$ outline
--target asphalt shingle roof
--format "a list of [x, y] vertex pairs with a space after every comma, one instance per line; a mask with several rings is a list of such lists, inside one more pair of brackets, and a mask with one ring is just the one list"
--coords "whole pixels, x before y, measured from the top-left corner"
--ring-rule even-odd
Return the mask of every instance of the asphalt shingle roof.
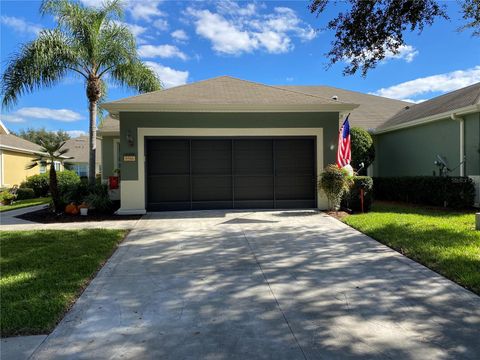
[[448, 112], [453, 112], [458, 109], [477, 104], [480, 104], [480, 82], [446, 94], [434, 98], [418, 104], [413, 105], [406, 109], [404, 109], [390, 118], [383, 124], [376, 130], [381, 130], [400, 125], [407, 124], [410, 122], [431, 116]]
[[223, 76], [196, 82], [163, 90], [156, 91], [111, 102], [103, 105], [116, 104], [142, 104], [179, 105], [183, 104], [196, 105], [302, 105], [340, 104], [343, 102], [335, 101], [327, 97], [304, 93], [289, 89], [257, 83], [226, 76]]
[[[81, 136], [67, 140], [63, 148], [70, 150], [64, 155], [68, 157], [72, 157], [72, 159], [69, 159], [68, 162], [75, 163], [89, 163], [89, 142], [88, 136]], [[101, 161], [101, 143], [97, 138], [97, 142], [96, 161], [97, 163]]]
[[10, 147], [30, 152], [41, 152], [41, 147], [38, 145], [34, 143], [24, 139], [16, 136], [12, 134], [0, 134], [0, 145], [3, 146], [10, 148]]
[[351, 110], [349, 120], [352, 126], [362, 127], [366, 130], [376, 128], [382, 124], [389, 118], [396, 114], [407, 106], [413, 105], [412, 103], [353, 91], [338, 88], [330, 86], [286, 86], [279, 86], [279, 87], [296, 91], [328, 98], [332, 98], [333, 96], [337, 96], [339, 101], [361, 105], [358, 108]]

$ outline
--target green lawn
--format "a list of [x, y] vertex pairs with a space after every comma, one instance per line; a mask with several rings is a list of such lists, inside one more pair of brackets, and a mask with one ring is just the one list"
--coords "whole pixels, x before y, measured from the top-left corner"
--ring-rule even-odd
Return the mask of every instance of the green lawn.
[[344, 218], [344, 222], [384, 244], [417, 261], [476, 293], [480, 295], [480, 231], [475, 231], [475, 219], [474, 212], [458, 212], [424, 208], [377, 203], [373, 207], [372, 212], [365, 214], [351, 215]]
[[112, 230], [96, 229], [94, 230], [77, 230], [73, 231], [53, 230], [27, 231], [6, 231], [0, 232], [0, 245], [1, 249], [0, 266], [1, 277], [0, 282], [0, 328], [2, 337], [14, 335], [39, 334], [50, 332], [73, 303], [96, 272], [125, 236], [126, 230]]
[[47, 204], [51, 201], [51, 197], [47, 197], [43, 198], [39, 198], [20, 200], [14, 202], [13, 204], [9, 205], [0, 205], [0, 212], [2, 212], [23, 208], [38, 205]]

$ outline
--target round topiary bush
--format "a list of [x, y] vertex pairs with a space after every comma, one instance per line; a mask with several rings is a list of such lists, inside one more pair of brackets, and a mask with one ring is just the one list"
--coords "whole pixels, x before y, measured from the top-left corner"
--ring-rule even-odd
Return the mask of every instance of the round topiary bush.
[[17, 189], [17, 200], [22, 200], [35, 198], [35, 194], [34, 189], [21, 187]]
[[[360, 169], [360, 165], [363, 161], [365, 170], [371, 165], [375, 158], [375, 149], [372, 137], [367, 131], [361, 128], [355, 127], [350, 128], [351, 134], [351, 166], [356, 170]], [[363, 170], [362, 173], [366, 173]]]

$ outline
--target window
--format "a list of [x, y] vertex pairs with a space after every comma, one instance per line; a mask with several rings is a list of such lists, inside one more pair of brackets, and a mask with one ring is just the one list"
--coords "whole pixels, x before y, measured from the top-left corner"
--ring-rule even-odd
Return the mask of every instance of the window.
[[40, 164], [40, 174], [42, 174], [46, 173], [46, 165], [42, 164]]
[[54, 167], [56, 171], [60, 171], [60, 169], [61, 163], [57, 161], [54, 162]]

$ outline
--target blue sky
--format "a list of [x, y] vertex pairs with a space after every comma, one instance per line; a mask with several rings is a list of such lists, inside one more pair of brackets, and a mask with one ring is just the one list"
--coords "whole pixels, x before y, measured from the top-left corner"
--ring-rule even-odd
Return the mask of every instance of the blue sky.
[[[323, 56], [328, 50], [333, 37], [332, 33], [320, 30], [339, 8], [333, 7], [319, 18], [308, 12], [308, 1], [268, 1], [246, 2], [186, 1], [126, 0], [125, 22], [136, 36], [141, 56], [159, 75], [167, 87], [178, 85], [221, 75], [228, 75], [268, 84], [323, 84], [400, 99], [421, 101], [480, 81], [480, 38], [472, 37], [470, 32], [455, 31], [462, 23], [458, 5], [455, 1], [445, 2], [451, 21], [440, 20], [421, 34], [406, 33], [407, 43], [396, 56], [392, 54], [365, 78], [359, 75], [344, 77], [342, 62], [326, 70], [327, 59]], [[2, 111], [2, 121], [12, 130], [30, 127], [45, 127], [50, 130], [64, 129], [76, 135], [88, 129], [86, 96], [82, 80], [70, 75], [58, 86], [23, 96], [13, 108]], [[21, 44], [32, 40], [42, 28], [52, 28], [54, 24], [52, 17], [42, 17], [38, 12], [40, 1], [1, 1], [1, 49], [1, 68], [2, 74], [10, 55], [18, 50]], [[134, 95], [132, 91], [120, 88], [110, 88], [108, 100]], [[98, 0], [81, 0], [86, 5], [98, 4]]]

